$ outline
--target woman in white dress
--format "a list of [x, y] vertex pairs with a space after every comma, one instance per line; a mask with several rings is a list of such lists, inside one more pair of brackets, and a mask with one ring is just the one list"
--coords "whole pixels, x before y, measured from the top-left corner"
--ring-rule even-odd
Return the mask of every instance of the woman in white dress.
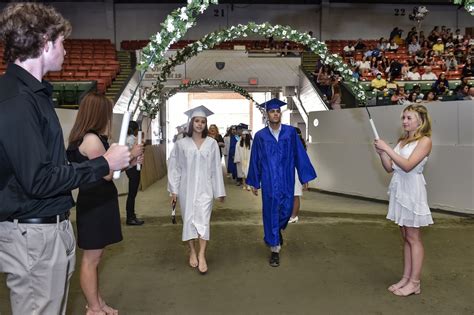
[[250, 161], [251, 143], [251, 138], [249, 130], [243, 130], [241, 139], [237, 145], [236, 144], [236, 149], [234, 159], [235, 164], [236, 162], [237, 172], [237, 177], [242, 178], [243, 184], [243, 189], [250, 191], [250, 186], [246, 186], [245, 180], [247, 177], [249, 166]]
[[[210, 237], [210, 220], [213, 203], [213, 199], [217, 199], [223, 202], [226, 195], [224, 185], [219, 148], [216, 141], [208, 136], [207, 117], [213, 113], [202, 105], [185, 113], [192, 119], [190, 120], [187, 137], [176, 142], [170, 156], [168, 168], [168, 190], [171, 195], [171, 204], [175, 203], [179, 198], [183, 222], [182, 241], [188, 241], [190, 252], [189, 263], [192, 268], [197, 267], [201, 274], [205, 274], [208, 269], [205, 254], [207, 242]], [[199, 247], [199, 252], [196, 251], [196, 239], [198, 239]]]
[[394, 173], [389, 186], [389, 207], [387, 217], [399, 225], [404, 242], [404, 271], [400, 281], [390, 286], [388, 290], [399, 296], [405, 296], [421, 293], [420, 279], [424, 254], [420, 227], [427, 226], [433, 222], [427, 199], [423, 169], [432, 148], [431, 131], [431, 122], [426, 108], [422, 105], [413, 105], [406, 106], [402, 114], [402, 122], [404, 133], [394, 149], [393, 149], [382, 140], [375, 140], [375, 148], [380, 157], [383, 166], [386, 171]]

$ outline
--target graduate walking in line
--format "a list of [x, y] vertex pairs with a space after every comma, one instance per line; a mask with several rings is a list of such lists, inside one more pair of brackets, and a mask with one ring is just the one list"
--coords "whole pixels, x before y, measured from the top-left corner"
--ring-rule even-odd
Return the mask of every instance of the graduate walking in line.
[[[207, 242], [210, 238], [210, 220], [214, 198], [224, 202], [225, 192], [219, 147], [216, 141], [208, 136], [207, 117], [214, 114], [203, 105], [186, 112], [190, 119], [187, 137], [176, 142], [169, 159], [168, 172], [168, 190], [171, 195], [171, 204], [175, 203], [179, 198], [183, 222], [182, 241], [188, 241], [190, 250], [189, 265], [193, 268], [197, 267], [201, 274], [205, 274], [208, 269], [205, 254]], [[196, 240], [198, 240], [199, 252], [196, 251]]]
[[236, 136], [237, 136], [237, 130], [236, 126], [232, 126], [231, 129], [230, 139], [229, 142], [228, 159], [227, 172], [231, 175], [233, 179], [237, 180], [237, 172], [236, 163], [235, 165], [234, 159], [236, 147], [238, 140]]
[[264, 241], [271, 249], [270, 265], [277, 268], [281, 262], [279, 254], [283, 241], [281, 230], [285, 229], [292, 212], [294, 196], [295, 176], [295, 167], [302, 185], [316, 178], [316, 173], [294, 127], [281, 124], [281, 112], [280, 107], [287, 104], [277, 99], [272, 99], [264, 104], [268, 117], [269, 126], [264, 128], [256, 133], [252, 146], [247, 184], [251, 186], [254, 194], [258, 196], [258, 189], [262, 188], [264, 237]]
[[234, 159], [237, 168], [238, 178], [241, 178], [243, 182], [243, 189], [250, 190], [250, 186], [246, 185], [245, 179], [247, 178], [248, 170], [250, 161], [251, 143], [252, 142], [251, 137], [249, 130], [244, 129], [240, 140], [237, 144]]

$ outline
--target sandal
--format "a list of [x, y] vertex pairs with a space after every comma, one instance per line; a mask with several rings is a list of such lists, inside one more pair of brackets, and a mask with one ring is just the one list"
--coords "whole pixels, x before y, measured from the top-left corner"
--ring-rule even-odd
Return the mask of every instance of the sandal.
[[102, 309], [98, 310], [93, 310], [88, 307], [88, 305], [85, 306], [86, 311], [86, 315], [106, 315], [107, 313], [103, 310]]
[[393, 292], [401, 288], [406, 285], [409, 281], [409, 277], [404, 275], [400, 281], [394, 284], [392, 284], [389, 288], [388, 286], [388, 291]]
[[[421, 293], [421, 285], [419, 280], [414, 280], [410, 279], [409, 281], [404, 287], [400, 288], [392, 293], [398, 296], [406, 297], [413, 294], [417, 295]], [[410, 283], [413, 284], [410, 289], [409, 287], [408, 287]]]

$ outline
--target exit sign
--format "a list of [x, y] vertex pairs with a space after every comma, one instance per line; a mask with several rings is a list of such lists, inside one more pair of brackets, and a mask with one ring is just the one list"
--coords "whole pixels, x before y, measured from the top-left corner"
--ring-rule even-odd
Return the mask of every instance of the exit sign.
[[258, 85], [258, 79], [256, 78], [249, 78], [249, 85]]

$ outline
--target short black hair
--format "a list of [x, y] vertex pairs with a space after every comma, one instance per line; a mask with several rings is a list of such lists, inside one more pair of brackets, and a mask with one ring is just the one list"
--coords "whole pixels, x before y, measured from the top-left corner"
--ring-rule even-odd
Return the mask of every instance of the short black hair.
[[128, 135], [134, 134], [135, 132], [139, 130], [139, 124], [135, 121], [130, 121], [129, 124], [128, 131]]

